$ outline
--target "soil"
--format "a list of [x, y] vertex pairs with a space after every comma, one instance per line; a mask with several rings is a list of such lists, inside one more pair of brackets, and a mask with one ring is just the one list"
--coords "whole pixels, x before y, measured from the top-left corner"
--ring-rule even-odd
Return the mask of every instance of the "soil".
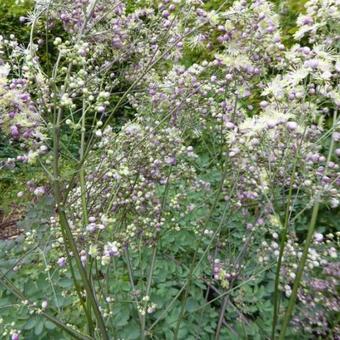
[[22, 232], [18, 227], [16, 222], [20, 221], [22, 213], [18, 210], [17, 209], [13, 209], [11, 213], [7, 215], [0, 209], [0, 240], [6, 240], [13, 239], [20, 235]]

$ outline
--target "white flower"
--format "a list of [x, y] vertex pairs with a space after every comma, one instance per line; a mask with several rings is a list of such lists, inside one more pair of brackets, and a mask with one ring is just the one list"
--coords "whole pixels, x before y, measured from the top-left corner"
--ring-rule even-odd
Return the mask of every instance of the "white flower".
[[10, 71], [10, 67], [9, 64], [5, 63], [7, 64], [0, 65], [0, 78], [6, 78], [8, 75]]
[[332, 198], [330, 202], [330, 204], [332, 208], [336, 208], [338, 207], [340, 202], [339, 201], [337, 198]]
[[245, 135], [250, 137], [255, 135], [260, 132], [268, 130], [268, 126], [274, 126], [280, 123], [286, 122], [292, 115], [273, 110], [269, 106], [264, 113], [258, 116], [246, 119], [239, 127], [240, 131]]
[[41, 187], [37, 187], [34, 191], [34, 195], [38, 196], [38, 197], [43, 195], [45, 193], [45, 189], [42, 185]]
[[91, 257], [96, 257], [98, 253], [98, 250], [96, 245], [90, 245], [89, 251], [88, 252]]

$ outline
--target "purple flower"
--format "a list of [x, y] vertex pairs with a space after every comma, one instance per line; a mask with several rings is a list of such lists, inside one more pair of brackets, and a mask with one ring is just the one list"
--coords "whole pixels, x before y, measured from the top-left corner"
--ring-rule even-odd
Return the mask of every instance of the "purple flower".
[[14, 111], [10, 111], [8, 114], [10, 118], [14, 118], [16, 114], [16, 112]]
[[333, 140], [336, 142], [340, 141], [340, 133], [338, 132], [334, 132], [332, 136]]
[[302, 24], [305, 25], [309, 25], [313, 24], [313, 18], [309, 16], [305, 16], [302, 21]]
[[307, 60], [304, 64], [304, 67], [315, 69], [317, 69], [319, 65], [319, 64], [318, 60], [314, 59], [309, 59], [311, 60]]
[[315, 233], [314, 237], [316, 242], [322, 242], [324, 238], [322, 234], [320, 233]]
[[297, 129], [298, 125], [296, 122], [287, 122], [287, 128], [291, 131], [293, 131]]
[[328, 288], [328, 284], [327, 281], [319, 279], [313, 279], [315, 280], [311, 280], [310, 284], [313, 289], [320, 291], [324, 290]]
[[33, 134], [32, 130], [27, 130], [23, 133], [23, 137], [26, 139], [30, 138], [30, 136], [31, 138]]
[[15, 332], [15, 333], [12, 334], [11, 339], [12, 340], [19, 340], [19, 334]]
[[86, 226], [86, 230], [90, 232], [94, 232], [95, 231], [97, 227], [95, 223], [90, 223], [90, 224]]
[[167, 156], [166, 158], [165, 156], [165, 163], [167, 163], [169, 165], [175, 165], [176, 163], [176, 159], [175, 157], [171, 157]]
[[17, 139], [18, 139], [20, 135], [18, 127], [16, 125], [12, 125], [10, 128], [10, 131], [12, 138]]
[[111, 257], [115, 256], [119, 256], [119, 251], [115, 242], [109, 242], [108, 244], [104, 246], [104, 255], [107, 256]]
[[24, 102], [28, 102], [30, 99], [30, 95], [26, 93], [20, 95], [20, 99]]
[[66, 258], [64, 257], [62, 257], [58, 259], [57, 263], [61, 268], [64, 267], [65, 267], [66, 263]]

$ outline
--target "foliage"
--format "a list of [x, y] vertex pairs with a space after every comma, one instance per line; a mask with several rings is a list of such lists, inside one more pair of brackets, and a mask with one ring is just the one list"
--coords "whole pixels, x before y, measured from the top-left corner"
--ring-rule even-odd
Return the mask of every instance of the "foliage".
[[9, 36], [11, 33], [18, 37], [24, 41], [28, 38], [29, 34], [29, 28], [23, 27], [20, 23], [20, 18], [26, 15], [28, 11], [32, 4], [32, 2], [28, 0], [19, 3], [13, 0], [2, 0], [0, 4], [0, 15], [1, 19], [0, 26], [0, 31], [2, 35]]
[[[18, 226], [23, 232], [16, 239], [0, 241], [0, 331], [3, 338], [20, 339], [199, 339], [285, 339], [336, 338], [340, 336], [338, 323], [339, 303], [338, 291], [339, 265], [337, 257], [340, 233], [338, 226], [340, 198], [339, 149], [339, 10], [336, 0], [314, 0], [297, 2], [241, 1], [149, 1], [91, 0], [36, 1], [30, 14], [25, 6], [12, 8], [11, 2], [4, 2], [1, 8], [6, 17], [0, 42], [0, 189], [4, 194], [0, 202], [5, 208], [11, 201], [25, 208], [25, 216]], [[19, 15], [24, 25], [14, 29]]]

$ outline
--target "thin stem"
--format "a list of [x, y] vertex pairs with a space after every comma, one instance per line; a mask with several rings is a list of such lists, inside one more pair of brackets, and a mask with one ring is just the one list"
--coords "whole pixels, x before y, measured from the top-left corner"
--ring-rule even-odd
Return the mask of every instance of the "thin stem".
[[[77, 280], [74, 270], [72, 262], [72, 258], [70, 254], [69, 247], [67, 242], [64, 242], [64, 245], [66, 254], [73, 283], [80, 302], [85, 313], [88, 325], [93, 323], [90, 311], [87, 308], [85, 304], [85, 300], [82, 295], [82, 290]], [[63, 239], [66, 240], [67, 238], [63, 229], [61, 229], [62, 235], [63, 235]]]
[[273, 309], [274, 309], [272, 325], [272, 339], [276, 338], [275, 337], [275, 333], [278, 316], [279, 306], [279, 296], [280, 292], [279, 291], [280, 273], [282, 264], [282, 260], [286, 242], [286, 239], [288, 231], [289, 215], [291, 204], [293, 185], [295, 179], [296, 161], [295, 161], [291, 177], [290, 185], [286, 209], [285, 216], [284, 224], [281, 232], [280, 247], [278, 260], [276, 270], [275, 278], [274, 299], [274, 304]]
[[289, 222], [291, 214], [291, 204], [296, 173], [297, 164], [299, 157], [299, 152], [303, 142], [304, 137], [306, 130], [305, 130], [298, 145], [294, 161], [293, 168], [290, 179], [290, 183], [287, 202], [285, 213], [285, 217], [283, 226], [280, 237], [280, 245], [278, 261], [276, 269], [275, 277], [274, 290], [274, 299], [272, 327], [272, 332], [271, 336], [272, 340], [276, 339], [275, 338], [275, 334], [277, 322], [280, 306], [280, 293], [279, 289], [280, 277], [280, 273], [282, 265], [282, 261], [286, 243], [286, 239], [288, 231]]
[[279, 340], [284, 340], [287, 329], [293, 310], [295, 306], [297, 294], [300, 283], [303, 273], [305, 265], [308, 255], [310, 245], [312, 241], [313, 236], [319, 209], [319, 201], [314, 205], [313, 209], [311, 221], [308, 231], [307, 239], [306, 239], [302, 257], [301, 258], [297, 271], [296, 276], [293, 287], [291, 296], [289, 302], [288, 307], [285, 314], [283, 323], [279, 338]]
[[48, 280], [50, 284], [54, 297], [56, 306], [58, 310], [58, 312], [60, 312], [60, 308], [58, 299], [53, 283], [50, 273], [49, 265], [47, 261], [46, 257], [43, 250], [40, 249], [41, 254], [43, 258], [45, 266], [45, 271], [47, 272]]
[[132, 267], [129, 252], [127, 248], [125, 252], [125, 253], [127, 261], [128, 273], [129, 278], [130, 282], [133, 292], [133, 298], [137, 308], [140, 324], [142, 330], [142, 318], [141, 314], [138, 309], [138, 301], [134, 294], [135, 292], [135, 287], [134, 283]]
[[85, 175], [85, 171], [83, 159], [84, 155], [85, 139], [86, 125], [85, 127], [86, 117], [86, 107], [85, 97], [83, 97], [83, 112], [81, 120], [82, 120], [81, 130], [81, 134], [80, 155], [80, 161], [82, 165], [81, 165], [79, 173], [80, 179], [81, 194], [82, 210], [82, 214], [83, 226], [85, 227], [88, 221], [87, 211], [86, 194]]
[[[149, 274], [147, 280], [146, 296], [149, 296], [150, 294], [151, 285], [152, 281], [152, 277], [155, 265], [155, 261], [157, 252], [157, 239], [153, 247], [152, 258]], [[166, 203], [167, 195], [169, 190], [171, 171], [172, 173], [172, 168], [170, 168], [169, 174], [168, 174], [164, 191], [162, 199], [161, 208], [159, 216], [159, 223], [164, 210], [164, 208]], [[145, 337], [145, 315], [146, 314], [142, 315], [142, 333], [141, 335], [143, 340]]]
[[[153, 247], [152, 258], [151, 264], [147, 281], [146, 296], [149, 296], [150, 292], [151, 284], [152, 280], [152, 276], [155, 264], [156, 255], [157, 251], [157, 246], [156, 243]], [[142, 314], [141, 317], [142, 324], [141, 331], [141, 340], [144, 340], [145, 338], [145, 323], [146, 321], [145, 314]]]
[[76, 262], [77, 268], [80, 274], [87, 296], [89, 300], [94, 313], [103, 339], [108, 340], [110, 339], [107, 333], [103, 317], [99, 309], [98, 303], [93, 290], [88, 279], [86, 271], [81, 262], [80, 256], [75, 243], [65, 212], [62, 207], [59, 207], [59, 215], [60, 223], [61, 227], [65, 230], [66, 236], [70, 243], [70, 247]]
[[56, 207], [59, 218], [60, 226], [63, 231], [64, 242], [69, 244], [70, 249], [72, 252], [75, 259], [76, 265], [79, 272], [88, 298], [95, 315], [102, 337], [106, 340], [109, 340], [104, 321], [97, 302], [94, 292], [88, 279], [86, 271], [82, 264], [76, 244], [64, 209], [61, 191], [59, 167], [60, 132], [61, 109], [59, 109], [57, 115], [55, 115], [55, 119], [53, 133], [53, 171], [54, 179], [53, 184]]
[[[86, 124], [85, 126], [86, 120], [86, 103], [85, 96], [83, 96], [82, 106], [81, 129], [80, 153], [80, 158], [81, 166], [79, 172], [80, 184], [81, 194], [82, 216], [82, 223], [84, 229], [88, 221], [87, 205], [86, 196], [85, 168], [84, 163], [82, 162], [84, 155], [85, 140]], [[87, 299], [86, 304], [86, 308], [89, 315], [88, 326], [89, 333], [93, 336], [94, 330], [92, 322], [91, 309], [91, 304], [89, 299]], [[89, 281], [91, 278], [91, 266], [92, 260], [91, 258], [90, 263], [87, 269], [89, 273]]]
[[220, 333], [222, 326], [224, 318], [225, 311], [228, 303], [228, 299], [226, 296], [223, 300], [223, 304], [221, 308], [219, 319], [216, 331], [215, 339], [218, 340], [220, 339]]
[[[310, 225], [308, 229], [308, 232], [304, 247], [302, 256], [297, 269], [293, 287], [292, 291], [282, 325], [281, 331], [279, 336], [279, 340], [284, 340], [288, 325], [294, 309], [296, 303], [297, 295], [300, 284], [303, 274], [309, 251], [310, 246], [312, 242], [313, 237], [316, 223], [320, 205], [319, 198], [318, 196], [315, 204], [314, 205]], [[335, 139], [331, 138], [330, 148], [328, 153], [326, 169], [325, 174], [327, 171], [327, 167], [332, 155], [334, 147], [334, 140]], [[337, 115], [337, 110], [335, 110], [333, 120], [333, 128], [336, 123]]]

